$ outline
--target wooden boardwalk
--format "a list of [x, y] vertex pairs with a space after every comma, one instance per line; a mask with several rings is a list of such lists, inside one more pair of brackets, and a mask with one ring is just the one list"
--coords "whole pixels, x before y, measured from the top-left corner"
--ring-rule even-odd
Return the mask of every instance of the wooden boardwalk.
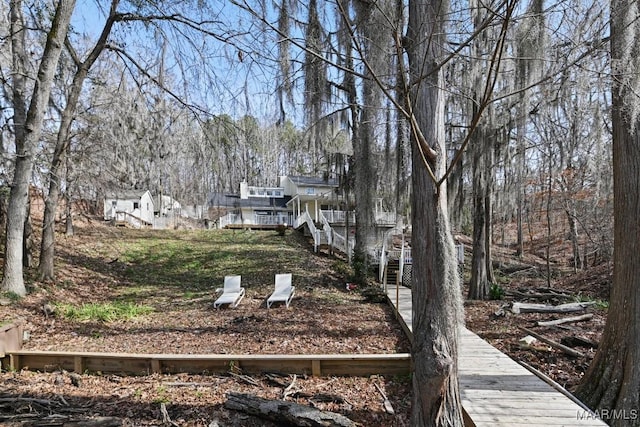
[[[474, 333], [463, 327], [460, 336], [459, 379], [461, 399], [465, 414], [465, 420], [468, 425], [481, 427], [548, 426], [606, 426], [606, 424], [592, 416], [586, 409], [492, 346]], [[388, 298], [396, 309], [398, 317], [408, 334], [412, 334], [412, 312], [411, 289], [403, 287], [388, 287], [387, 292]]]

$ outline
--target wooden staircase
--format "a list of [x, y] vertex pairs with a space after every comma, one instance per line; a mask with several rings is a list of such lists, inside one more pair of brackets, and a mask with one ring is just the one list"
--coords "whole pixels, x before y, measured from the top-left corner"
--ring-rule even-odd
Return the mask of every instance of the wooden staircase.
[[394, 287], [397, 282], [400, 268], [400, 263], [398, 259], [390, 259], [387, 264], [386, 281], [387, 285], [394, 285]]

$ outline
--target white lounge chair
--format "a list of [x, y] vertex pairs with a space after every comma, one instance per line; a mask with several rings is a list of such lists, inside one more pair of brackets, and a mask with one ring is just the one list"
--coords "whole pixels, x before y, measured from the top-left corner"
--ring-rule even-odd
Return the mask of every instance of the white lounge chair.
[[287, 309], [294, 295], [295, 291], [295, 286], [292, 286], [292, 274], [276, 274], [275, 279], [275, 291], [271, 294], [267, 300], [267, 308], [270, 308], [273, 303], [278, 302], [284, 302]]
[[225, 276], [224, 281], [224, 288], [216, 288], [216, 293], [223, 292], [214, 303], [214, 308], [218, 308], [224, 304], [228, 304], [232, 308], [237, 307], [245, 294], [245, 289], [241, 285], [241, 275], [236, 275], [232, 276]]

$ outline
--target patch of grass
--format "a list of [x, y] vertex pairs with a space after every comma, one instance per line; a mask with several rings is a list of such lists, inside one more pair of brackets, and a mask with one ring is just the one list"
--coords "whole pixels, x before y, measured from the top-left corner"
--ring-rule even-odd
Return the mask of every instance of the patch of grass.
[[17, 302], [21, 300], [22, 298], [21, 296], [13, 292], [5, 292], [1, 295], [5, 298], [11, 301], [12, 302]]
[[335, 260], [333, 263], [332, 267], [336, 274], [340, 275], [344, 278], [351, 278], [355, 275], [353, 269], [349, 263], [342, 260]]
[[576, 298], [576, 302], [593, 302], [595, 307], [596, 308], [605, 310], [609, 308], [609, 301], [598, 298], [592, 297], [587, 295], [579, 294]]
[[188, 300], [193, 299], [198, 297], [198, 296], [195, 292], [191, 291], [185, 291], [183, 295], [183, 299]]
[[85, 321], [111, 322], [121, 320], [128, 320], [148, 314], [154, 310], [151, 307], [127, 302], [108, 302], [106, 303], [90, 303], [79, 306], [75, 306], [70, 304], [56, 304], [56, 310], [60, 315], [70, 320]]
[[155, 399], [154, 398], [154, 403], [166, 403], [164, 404], [170, 403], [170, 397], [168, 393], [167, 388], [164, 386], [158, 386], [156, 390], [157, 395]]
[[339, 293], [335, 292], [323, 292], [318, 294], [318, 299], [324, 300], [332, 305], [340, 305], [346, 302], [345, 301], [345, 300]]

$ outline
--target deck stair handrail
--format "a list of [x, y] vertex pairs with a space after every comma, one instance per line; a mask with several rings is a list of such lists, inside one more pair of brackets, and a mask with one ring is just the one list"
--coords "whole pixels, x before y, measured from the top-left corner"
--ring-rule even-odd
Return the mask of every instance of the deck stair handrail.
[[141, 228], [144, 226], [153, 226], [153, 223], [148, 221], [129, 212], [125, 211], [116, 211], [114, 219], [117, 222], [125, 222], [136, 228]]
[[319, 216], [320, 222], [322, 225], [322, 231], [323, 231], [325, 235], [327, 240], [327, 244], [331, 247], [333, 247], [333, 240], [332, 236], [334, 233], [334, 231], [326, 218], [323, 213], [321, 209], [319, 212]]
[[402, 282], [403, 278], [404, 271], [405, 253], [405, 237], [403, 232], [402, 236], [401, 247], [399, 263], [399, 269], [397, 279], [397, 284]]
[[384, 280], [388, 262], [387, 245], [387, 239], [383, 239], [383, 242], [382, 247], [380, 251], [379, 270], [379, 281], [384, 284], [386, 284]]
[[321, 231], [317, 229], [317, 228], [312, 218], [307, 210], [305, 210], [299, 215], [294, 224], [294, 228], [298, 228], [306, 224], [313, 239], [314, 243], [314, 252], [317, 252], [320, 245], [321, 237]]
[[333, 230], [333, 237], [334, 247], [347, 255], [348, 260], [351, 260], [355, 246], [355, 241], [354, 237], [349, 240], [347, 246], [347, 241], [346, 237], [341, 235]]

